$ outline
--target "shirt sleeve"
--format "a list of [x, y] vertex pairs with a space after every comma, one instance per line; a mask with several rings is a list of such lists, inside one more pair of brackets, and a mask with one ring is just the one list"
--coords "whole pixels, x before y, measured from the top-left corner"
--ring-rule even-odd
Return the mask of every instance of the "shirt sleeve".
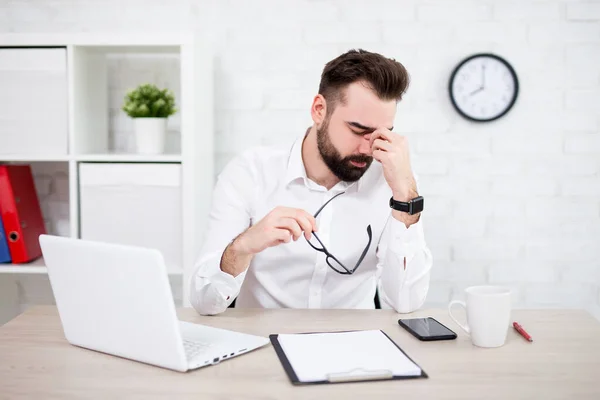
[[254, 177], [252, 165], [247, 154], [243, 154], [233, 159], [223, 170], [217, 180], [212, 196], [212, 200], [207, 229], [201, 250], [196, 262], [190, 284], [190, 303], [199, 314], [206, 315], [212, 315], [224, 312], [238, 295], [246, 274], [247, 264], [243, 273], [235, 277], [222, 271], [220, 267], [222, 255], [231, 241], [250, 226], [251, 220], [251, 203], [254, 196]]
[[379, 292], [382, 302], [391, 307], [400, 313], [408, 313], [416, 310], [422, 306], [426, 298], [429, 289], [430, 273], [432, 265], [432, 255], [427, 245], [424, 237], [422, 217], [408, 228], [404, 223], [394, 218], [390, 213], [386, 226], [380, 240], [377, 253], [380, 270], [380, 278], [378, 284]]

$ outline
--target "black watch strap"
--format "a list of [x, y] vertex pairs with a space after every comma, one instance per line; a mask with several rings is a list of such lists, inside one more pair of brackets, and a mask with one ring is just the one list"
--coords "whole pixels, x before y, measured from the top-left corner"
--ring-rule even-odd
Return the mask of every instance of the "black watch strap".
[[389, 205], [392, 209], [408, 213], [409, 215], [413, 215], [422, 212], [424, 208], [424, 200], [422, 196], [419, 196], [413, 199], [408, 202], [403, 202], [395, 200], [391, 196], [389, 203]]

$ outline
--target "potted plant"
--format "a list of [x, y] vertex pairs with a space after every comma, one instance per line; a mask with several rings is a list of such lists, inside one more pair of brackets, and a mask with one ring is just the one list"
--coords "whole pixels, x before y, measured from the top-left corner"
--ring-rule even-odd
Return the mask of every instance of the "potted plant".
[[167, 89], [159, 89], [156, 85], [150, 84], [143, 84], [132, 90], [126, 94], [122, 109], [129, 117], [133, 118], [137, 152], [145, 154], [159, 154], [164, 152], [166, 132], [167, 118], [176, 112], [174, 97], [172, 93]]

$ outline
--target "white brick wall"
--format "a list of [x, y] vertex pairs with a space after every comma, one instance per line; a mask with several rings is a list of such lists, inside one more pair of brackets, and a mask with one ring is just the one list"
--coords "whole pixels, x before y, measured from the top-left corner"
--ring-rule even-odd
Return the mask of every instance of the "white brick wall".
[[598, 21], [600, 18], [600, 3], [591, 1], [587, 1], [585, 2], [580, 2], [567, 5], [566, 14], [568, 20], [593, 21]]
[[451, 2], [439, 1], [434, 4], [419, 5], [417, 9], [417, 20], [422, 21], [447, 22], [449, 18], [460, 23], [466, 21], [470, 22], [490, 19], [492, 15], [492, 7], [488, 4], [482, 4], [476, 1], [461, 1]]
[[[461, 297], [463, 288], [473, 284], [498, 283], [513, 287], [515, 307], [585, 307], [600, 318], [600, 74], [600, 1], [468, 0], [464, 1], [366, 0], [218, 1], [214, 0], [98, 2], [67, 0], [35, 0], [0, 3], [0, 31], [25, 32], [171, 30], [208, 26], [216, 46], [216, 142], [217, 172], [237, 153], [256, 144], [277, 143], [299, 134], [310, 124], [309, 104], [317, 89], [321, 69], [327, 61], [351, 47], [361, 47], [383, 53], [406, 64], [413, 81], [398, 113], [397, 130], [409, 137], [423, 195], [427, 197], [426, 233], [435, 261], [428, 305], [444, 306], [451, 297]], [[504, 118], [491, 124], [470, 124], [454, 112], [448, 99], [447, 82], [452, 69], [461, 59], [473, 53], [490, 51], [505, 57], [515, 66], [522, 87], [516, 107]], [[116, 147], [129, 147], [129, 121], [118, 112], [124, 89], [147, 77], [175, 86], [175, 59], [114, 59], [110, 65], [111, 97], [111, 136]], [[47, 207], [59, 215], [64, 205], [54, 203], [49, 196]], [[50, 186], [46, 172], [37, 177], [43, 188]], [[171, 129], [178, 130], [178, 121], [173, 119]]]

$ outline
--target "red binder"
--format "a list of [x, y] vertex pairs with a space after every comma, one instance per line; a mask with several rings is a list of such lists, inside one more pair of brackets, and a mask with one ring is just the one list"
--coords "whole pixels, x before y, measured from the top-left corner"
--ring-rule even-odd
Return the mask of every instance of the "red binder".
[[0, 165], [0, 214], [4, 227], [9, 249], [13, 264], [31, 262], [42, 255], [39, 243], [39, 236], [46, 233], [46, 231], [30, 165]]

